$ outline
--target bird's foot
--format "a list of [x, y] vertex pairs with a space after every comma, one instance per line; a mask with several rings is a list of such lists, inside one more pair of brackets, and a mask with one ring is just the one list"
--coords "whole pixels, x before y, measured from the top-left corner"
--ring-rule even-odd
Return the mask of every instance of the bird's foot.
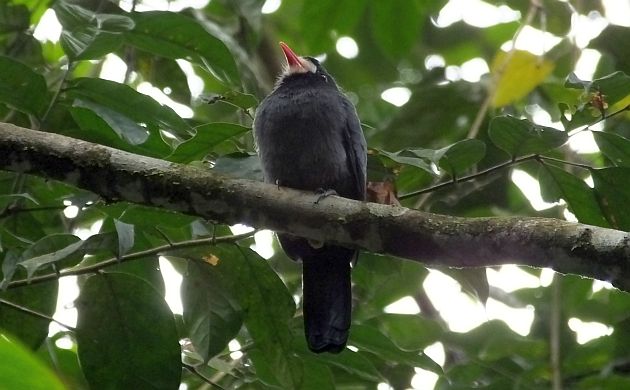
[[338, 194], [335, 190], [331, 189], [326, 189], [320, 188], [315, 191], [315, 192], [318, 196], [317, 201], [316, 199], [315, 204], [317, 204], [322, 200], [327, 197], [333, 195], [338, 195]]

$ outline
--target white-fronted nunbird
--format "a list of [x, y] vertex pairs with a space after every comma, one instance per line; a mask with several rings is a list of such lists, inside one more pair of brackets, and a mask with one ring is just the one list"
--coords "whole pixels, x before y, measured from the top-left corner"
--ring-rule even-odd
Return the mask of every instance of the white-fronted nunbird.
[[[286, 44], [280, 43], [288, 63], [274, 89], [262, 102], [257, 110], [254, 122], [254, 133], [265, 181], [271, 183], [302, 190], [333, 192], [340, 196], [360, 200], [365, 200], [366, 184], [366, 143], [355, 108], [345, 95], [340, 91], [334, 79], [315, 58], [297, 56]], [[286, 254], [291, 258], [303, 263], [303, 309], [306, 338], [309, 348], [315, 352], [339, 352], [345, 348], [351, 323], [351, 265], [357, 258], [357, 249], [324, 243], [318, 243], [288, 234], [279, 234], [278, 238]]]

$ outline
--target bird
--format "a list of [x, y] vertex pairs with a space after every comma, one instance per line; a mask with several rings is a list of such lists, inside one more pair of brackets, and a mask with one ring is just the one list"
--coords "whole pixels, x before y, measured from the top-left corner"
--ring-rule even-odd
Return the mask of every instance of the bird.
[[[266, 96], [257, 108], [253, 124], [255, 140], [265, 182], [296, 189], [317, 192], [322, 197], [332, 193], [349, 199], [366, 200], [367, 150], [366, 142], [355, 107], [339, 88], [334, 79], [315, 58], [308, 56], [300, 57], [285, 43], [279, 42], [286, 59], [286, 65], [270, 94]], [[314, 241], [284, 233], [277, 235], [282, 248], [289, 258], [302, 263], [303, 312], [306, 341], [310, 350], [316, 353], [326, 352], [338, 353], [345, 349], [349, 335], [352, 306], [351, 283], [351, 268], [358, 256], [358, 249]]]

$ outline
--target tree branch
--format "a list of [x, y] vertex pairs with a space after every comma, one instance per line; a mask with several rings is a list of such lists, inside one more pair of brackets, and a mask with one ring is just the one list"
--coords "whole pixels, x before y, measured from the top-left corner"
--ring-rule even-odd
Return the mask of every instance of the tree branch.
[[17, 304], [0, 298], [0, 305], [4, 305], [34, 317], [45, 320], [49, 322], [54, 322], [63, 327], [72, 331], [76, 331], [74, 327], [67, 325], [57, 320], [52, 317], [23, 306]]
[[549, 267], [561, 273], [570, 273], [608, 281], [622, 290], [630, 291], [630, 238], [626, 232], [552, 219], [525, 217], [495, 218], [464, 218], [427, 213], [396, 206], [368, 203], [331, 196], [316, 204], [317, 195], [253, 181], [228, 178], [206, 170], [133, 154], [51, 133], [40, 132], [7, 124], [0, 124], [0, 169], [28, 173], [61, 181], [94, 192], [108, 201], [125, 201], [159, 207], [229, 224], [242, 223], [259, 228], [292, 233], [309, 239], [359, 247], [372, 252], [392, 255], [422, 262], [428, 265], [442, 265], [456, 267], [474, 267], [507, 264], [518, 264], [536, 267]]

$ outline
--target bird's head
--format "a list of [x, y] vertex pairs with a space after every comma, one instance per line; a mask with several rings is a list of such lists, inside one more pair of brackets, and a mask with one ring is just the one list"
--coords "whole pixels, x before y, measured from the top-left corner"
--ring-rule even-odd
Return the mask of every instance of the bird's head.
[[306, 82], [310, 84], [316, 83], [315, 84], [327, 85], [336, 87], [335, 81], [330, 75], [315, 58], [306, 56], [299, 56], [287, 45], [283, 42], [279, 42], [287, 61], [287, 64], [279, 80], [281, 84], [289, 80], [294, 80], [298, 82]]

